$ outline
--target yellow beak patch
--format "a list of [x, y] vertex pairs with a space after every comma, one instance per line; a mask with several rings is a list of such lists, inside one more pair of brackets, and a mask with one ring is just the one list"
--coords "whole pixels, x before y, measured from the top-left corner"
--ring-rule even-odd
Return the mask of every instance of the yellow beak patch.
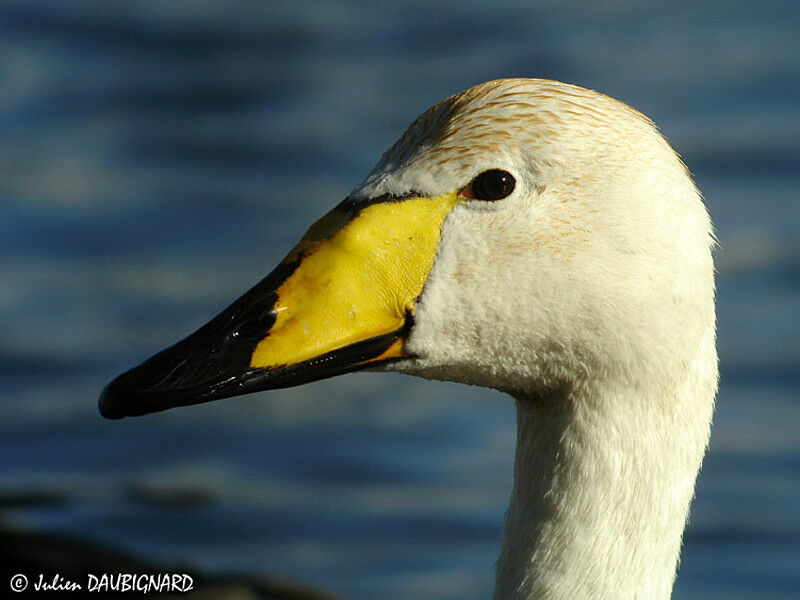
[[[413, 314], [414, 302], [421, 292], [437, 251], [442, 223], [449, 212], [462, 198], [456, 193], [432, 198], [416, 197], [367, 205], [352, 217], [339, 206], [314, 224], [283, 263], [299, 261], [299, 265], [277, 290], [278, 299], [273, 308], [276, 319], [267, 336], [257, 344], [250, 360], [250, 368], [271, 368], [299, 363], [371, 338], [401, 330], [408, 314]], [[402, 356], [402, 339], [398, 341], [370, 362]]]

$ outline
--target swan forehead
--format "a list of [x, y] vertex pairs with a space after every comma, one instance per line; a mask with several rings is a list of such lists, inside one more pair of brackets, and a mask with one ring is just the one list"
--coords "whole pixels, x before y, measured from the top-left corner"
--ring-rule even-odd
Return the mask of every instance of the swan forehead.
[[569, 157], [573, 162], [577, 151], [589, 155], [592, 151], [589, 140], [603, 140], [606, 151], [632, 135], [652, 135], [655, 127], [648, 118], [623, 103], [593, 91], [553, 81], [533, 79], [504, 79], [485, 83], [443, 100], [418, 117], [398, 140], [385, 153], [363, 183], [354, 192], [354, 197], [367, 197], [383, 193], [403, 194], [411, 190], [431, 194], [445, 193], [465, 184], [481, 170], [494, 167], [516, 168], [531, 162], [525, 158], [536, 155], [542, 165], [557, 163]]

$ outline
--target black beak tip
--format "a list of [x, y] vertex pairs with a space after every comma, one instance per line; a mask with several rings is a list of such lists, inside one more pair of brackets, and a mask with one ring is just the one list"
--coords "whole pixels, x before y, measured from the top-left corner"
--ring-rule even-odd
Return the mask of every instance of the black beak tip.
[[116, 378], [103, 389], [98, 400], [98, 406], [100, 414], [105, 418], [115, 420], [124, 418], [128, 414], [124, 409], [125, 402], [123, 400], [125, 393], [120, 389], [119, 378]]

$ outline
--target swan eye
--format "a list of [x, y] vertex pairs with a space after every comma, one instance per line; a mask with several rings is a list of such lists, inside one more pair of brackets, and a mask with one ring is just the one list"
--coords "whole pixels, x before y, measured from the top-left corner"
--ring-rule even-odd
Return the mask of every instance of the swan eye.
[[511, 194], [515, 188], [515, 179], [511, 174], [506, 171], [498, 169], [491, 169], [481, 173], [472, 180], [460, 193], [462, 197], [479, 200], [494, 201], [505, 198]]

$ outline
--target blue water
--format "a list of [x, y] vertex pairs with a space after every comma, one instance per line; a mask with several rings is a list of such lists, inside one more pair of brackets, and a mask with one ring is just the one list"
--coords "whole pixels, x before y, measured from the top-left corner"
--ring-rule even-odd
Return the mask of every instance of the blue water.
[[4, 520], [35, 530], [66, 532], [159, 560], [187, 562], [199, 570], [263, 573], [307, 581], [355, 599], [477, 599], [490, 597], [502, 515], [510, 484], [514, 429], [513, 403], [498, 393], [392, 375], [357, 374], [292, 390], [267, 393], [121, 422], [102, 421], [96, 412], [96, 396], [108, 379], [196, 328], [272, 268], [315, 218], [342, 199], [417, 114], [446, 95], [499, 76], [541, 76], [582, 84], [620, 98], [653, 117], [695, 174], [717, 226], [719, 332], [722, 378], [711, 448], [699, 480], [674, 598], [779, 599], [800, 597], [800, 106], [800, 15], [795, 2], [616, 3], [390, 2], [365, 6], [355, 2], [53, 2], [5, 2], [0, 8], [0, 324], [0, 495], [44, 490], [61, 501], [6, 510]]

